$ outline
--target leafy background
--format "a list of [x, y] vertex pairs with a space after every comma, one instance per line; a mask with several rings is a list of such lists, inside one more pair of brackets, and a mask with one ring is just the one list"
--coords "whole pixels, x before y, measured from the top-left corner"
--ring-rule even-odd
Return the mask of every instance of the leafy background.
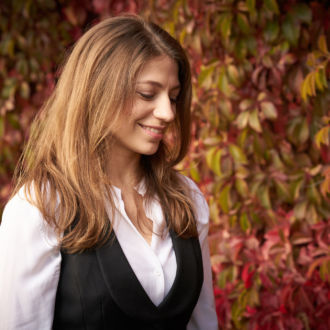
[[262, 0], [211, 0], [207, 1], [189, 0], [80, 0], [3, 0], [0, 5], [0, 199], [2, 209], [11, 191], [11, 178], [34, 116], [55, 85], [58, 65], [75, 41], [88, 27], [105, 18], [125, 12], [137, 13], [159, 24], [179, 40], [188, 53], [193, 73], [193, 140], [190, 153], [178, 167], [198, 183], [209, 204], [211, 217], [210, 242], [217, 313], [221, 329], [330, 329], [330, 141], [329, 40], [330, 14], [328, 1]]

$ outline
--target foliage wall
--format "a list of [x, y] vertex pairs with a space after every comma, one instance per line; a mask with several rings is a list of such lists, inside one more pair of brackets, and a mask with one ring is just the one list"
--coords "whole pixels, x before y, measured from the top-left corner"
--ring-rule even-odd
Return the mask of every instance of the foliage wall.
[[217, 312], [221, 329], [330, 329], [330, 154], [329, 141], [330, 119], [329, 65], [330, 55], [328, 51], [330, 16], [326, 1], [228, 0], [170, 0], [89, 0], [35, 0], [3, 0], [0, 6], [0, 200], [5, 203], [10, 191], [10, 179], [32, 119], [45, 98], [49, 95], [55, 84], [57, 67], [66, 51], [87, 27], [104, 18], [124, 12], [138, 13], [160, 24], [179, 40], [187, 51], [191, 61], [194, 87], [193, 106], [193, 140], [189, 154], [179, 167], [197, 182], [209, 202], [211, 218], [210, 238]]

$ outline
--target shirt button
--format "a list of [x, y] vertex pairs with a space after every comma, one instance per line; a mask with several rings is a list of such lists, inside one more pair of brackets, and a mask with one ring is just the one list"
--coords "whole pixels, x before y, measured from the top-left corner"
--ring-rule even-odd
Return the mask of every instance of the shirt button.
[[156, 270], [154, 272], [156, 276], [160, 276], [161, 275], [160, 271]]

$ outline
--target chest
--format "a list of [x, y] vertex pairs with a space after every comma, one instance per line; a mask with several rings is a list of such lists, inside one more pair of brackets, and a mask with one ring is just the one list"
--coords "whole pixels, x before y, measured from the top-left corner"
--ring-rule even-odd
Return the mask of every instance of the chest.
[[126, 329], [130, 328], [139, 329], [184, 329], [197, 302], [203, 280], [202, 261], [198, 238], [182, 239], [172, 232], [171, 237], [177, 265], [177, 269], [174, 281], [168, 293], [158, 306], [151, 301], [137, 278], [126, 257], [114, 233], [108, 244], [99, 249], [79, 254], [68, 254], [62, 253], [62, 263], [60, 279], [57, 293], [54, 322], [54, 329]]

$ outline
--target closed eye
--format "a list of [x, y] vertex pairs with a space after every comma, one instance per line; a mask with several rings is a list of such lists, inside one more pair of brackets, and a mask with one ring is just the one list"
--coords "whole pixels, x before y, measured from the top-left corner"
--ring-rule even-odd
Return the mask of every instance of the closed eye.
[[152, 100], [154, 98], [154, 94], [147, 94], [139, 92], [137, 92], [143, 99], [148, 100]]
[[178, 102], [178, 98], [170, 98], [170, 100], [172, 104], [176, 104]]

